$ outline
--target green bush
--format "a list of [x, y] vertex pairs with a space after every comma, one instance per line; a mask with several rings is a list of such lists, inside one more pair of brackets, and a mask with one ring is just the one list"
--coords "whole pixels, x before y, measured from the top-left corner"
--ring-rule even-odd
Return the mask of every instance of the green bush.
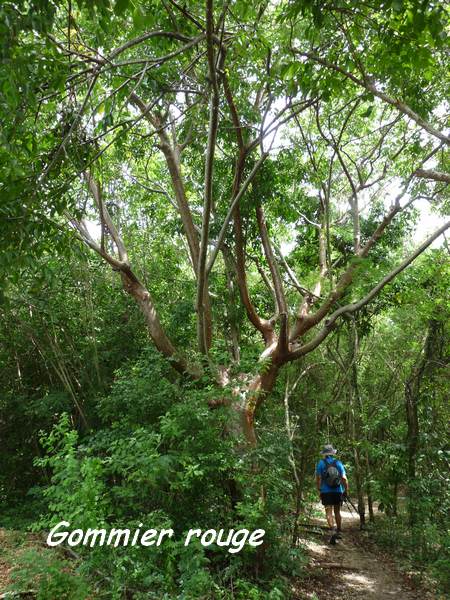
[[388, 548], [395, 549], [396, 556], [407, 569], [413, 569], [429, 575], [435, 580], [442, 591], [450, 589], [449, 567], [450, 563], [450, 537], [447, 531], [435, 524], [429, 522], [425, 519], [413, 526], [409, 525], [406, 513], [395, 518], [379, 517], [371, 527], [371, 534], [377, 543]]
[[[154, 398], [149, 383], [162, 376], [157, 359], [145, 365], [139, 360], [135, 369], [130, 365], [120, 373], [109, 397], [102, 399], [105, 425], [83, 438], [72, 430], [68, 416], [64, 415], [50, 433], [42, 436], [42, 444], [47, 454], [36, 463], [52, 472], [51, 483], [41, 491], [49, 510], [42, 514], [35, 527], [47, 529], [62, 520], [70, 521], [70, 529], [94, 527], [135, 529], [141, 523], [150, 528], [174, 528], [174, 536], [157, 547], [76, 547], [89, 574], [105, 573], [101, 586], [118, 599], [127, 588], [137, 597], [194, 599], [233, 597], [271, 599], [284, 597], [285, 581], [300, 570], [303, 564], [300, 551], [290, 548], [284, 520], [276, 516], [284, 513], [291, 489], [282, 484], [284, 464], [278, 457], [284, 452], [283, 441], [274, 437], [262, 453], [250, 455], [245, 459], [228, 430], [230, 415], [227, 408], [211, 411], [206, 401], [216, 390], [192, 384], [180, 388], [166, 381]], [[213, 546], [205, 548], [196, 542], [184, 547], [185, 534], [191, 528], [265, 529], [265, 546], [254, 548], [247, 545], [237, 554], [229, 554], [226, 548]], [[261, 485], [268, 491], [264, 501], [260, 495]], [[143, 391], [148, 395], [137, 401]]]

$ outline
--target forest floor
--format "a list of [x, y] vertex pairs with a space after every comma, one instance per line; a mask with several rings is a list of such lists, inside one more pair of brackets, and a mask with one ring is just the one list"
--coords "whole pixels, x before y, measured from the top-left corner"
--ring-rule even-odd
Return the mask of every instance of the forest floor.
[[[13, 570], [17, 565], [17, 561], [25, 552], [33, 549], [39, 551], [42, 547], [42, 543], [40, 543], [36, 535], [3, 528], [0, 527], [0, 599], [5, 598], [13, 597], [12, 594], [7, 593], [8, 586], [11, 584], [11, 575]], [[30, 594], [21, 594], [22, 598], [30, 597]]]
[[309, 562], [307, 569], [307, 577], [294, 585], [294, 597], [298, 600], [387, 600], [395, 598], [399, 600], [436, 600], [440, 597], [429, 591], [408, 575], [400, 572], [396, 565], [392, 555], [383, 552], [369, 537], [366, 531], [360, 531], [358, 516], [343, 509], [343, 538], [334, 545], [329, 544], [331, 534], [325, 529], [326, 523], [325, 518], [317, 518], [312, 521], [315, 529], [302, 529], [302, 536], [299, 542], [308, 550]]
[[0, 594], [5, 591], [6, 587], [10, 582], [10, 573], [12, 566], [10, 562], [5, 555], [6, 553], [6, 549], [9, 545], [9, 538], [8, 534], [5, 530], [0, 528]]

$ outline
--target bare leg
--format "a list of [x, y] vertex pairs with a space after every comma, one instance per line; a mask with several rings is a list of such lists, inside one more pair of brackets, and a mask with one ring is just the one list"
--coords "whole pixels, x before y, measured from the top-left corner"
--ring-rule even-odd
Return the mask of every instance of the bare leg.
[[334, 523], [333, 520], [333, 507], [331, 506], [325, 506], [326, 517], [328, 525], [331, 528], [329, 529], [333, 528]]
[[340, 510], [340, 504], [336, 505], [334, 505], [334, 513], [336, 521], [337, 529], [339, 531], [341, 531], [342, 520]]

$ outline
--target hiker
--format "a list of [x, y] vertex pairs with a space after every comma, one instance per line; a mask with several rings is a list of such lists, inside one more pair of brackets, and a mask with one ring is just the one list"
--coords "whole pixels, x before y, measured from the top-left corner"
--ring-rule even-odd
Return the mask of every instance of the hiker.
[[335, 458], [337, 451], [331, 444], [326, 444], [320, 453], [323, 457], [318, 463], [316, 469], [316, 479], [317, 489], [320, 494], [321, 501], [325, 508], [327, 522], [330, 530], [333, 530], [333, 508], [337, 529], [337, 535], [340, 535], [342, 530], [342, 523], [340, 510], [343, 500], [344, 493], [348, 495], [348, 482], [343, 464]]

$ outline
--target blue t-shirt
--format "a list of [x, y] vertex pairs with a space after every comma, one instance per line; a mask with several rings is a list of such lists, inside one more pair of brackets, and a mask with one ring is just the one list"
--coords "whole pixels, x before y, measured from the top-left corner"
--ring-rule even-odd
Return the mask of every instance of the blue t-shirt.
[[[342, 463], [338, 460], [330, 456], [328, 456], [318, 462], [316, 469], [316, 475], [320, 476], [322, 477], [326, 469], [326, 464], [324, 463], [330, 464], [335, 461], [336, 467], [340, 473], [341, 477], [346, 476], [345, 468]], [[321, 493], [334, 492], [344, 492], [344, 487], [341, 483], [337, 488], [331, 488], [328, 484], [321, 480], [320, 491]]]

